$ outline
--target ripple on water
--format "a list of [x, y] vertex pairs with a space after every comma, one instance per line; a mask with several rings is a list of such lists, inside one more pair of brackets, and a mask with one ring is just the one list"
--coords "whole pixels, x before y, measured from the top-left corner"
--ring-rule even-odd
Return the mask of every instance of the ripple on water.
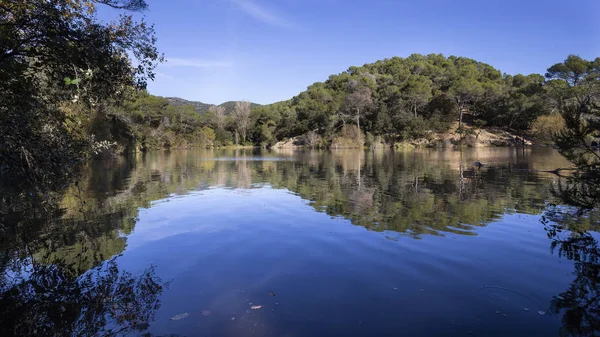
[[[477, 290], [479, 298], [491, 304], [496, 309], [511, 310], [519, 310], [529, 312], [530, 308], [535, 308], [539, 315], [544, 315], [548, 312], [546, 307], [542, 305], [539, 301], [532, 296], [518, 291], [516, 290], [500, 286], [492, 285], [483, 285]], [[497, 311], [498, 314], [501, 311]]]

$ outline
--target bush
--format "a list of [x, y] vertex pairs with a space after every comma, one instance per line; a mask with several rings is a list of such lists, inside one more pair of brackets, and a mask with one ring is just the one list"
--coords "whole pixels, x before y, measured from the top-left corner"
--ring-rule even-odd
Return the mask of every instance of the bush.
[[432, 131], [432, 127], [431, 123], [420, 116], [415, 117], [414, 115], [406, 113], [401, 113], [394, 118], [394, 126], [399, 134], [400, 140], [404, 141], [408, 141], [424, 137], [430, 129]]
[[385, 139], [382, 136], [374, 135], [371, 133], [367, 133], [366, 135], [365, 146], [369, 147], [370, 148], [381, 148], [387, 146]]
[[196, 139], [198, 144], [194, 144], [194, 145], [202, 147], [212, 147], [214, 144], [216, 137], [214, 130], [210, 128], [205, 126], [200, 129], [197, 133]]
[[321, 137], [317, 132], [313, 131], [310, 131], [303, 135], [303, 144], [310, 148], [316, 148], [320, 146], [322, 142], [322, 138]]
[[339, 134], [333, 138], [331, 146], [333, 148], [359, 148], [364, 146], [365, 141], [365, 137], [361, 130], [359, 130], [357, 126], [353, 125], [344, 125], [341, 130]]
[[531, 131], [533, 135], [537, 141], [545, 144], [549, 144], [553, 143], [553, 139], [555, 135], [564, 130], [566, 126], [564, 118], [558, 114], [554, 114], [550, 115], [546, 115], [538, 117], [532, 124]]
[[226, 130], [222, 129], [216, 129], [215, 132], [215, 137], [214, 146], [228, 146], [233, 145], [234, 142], [232, 133]]

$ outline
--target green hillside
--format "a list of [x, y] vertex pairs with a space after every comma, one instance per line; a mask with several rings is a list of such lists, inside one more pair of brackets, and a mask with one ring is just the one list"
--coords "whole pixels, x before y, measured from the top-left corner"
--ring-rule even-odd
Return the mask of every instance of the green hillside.
[[[167, 97], [169, 104], [175, 107], [188, 106], [193, 106], [196, 111], [200, 114], [203, 114], [207, 112], [211, 106], [215, 106], [216, 105], [197, 101], [190, 101], [182, 98], [176, 97]], [[217, 106], [225, 107], [225, 114], [229, 115], [234, 111], [235, 107], [236, 101], [227, 101]], [[251, 110], [262, 105], [255, 103], [251, 103]]]

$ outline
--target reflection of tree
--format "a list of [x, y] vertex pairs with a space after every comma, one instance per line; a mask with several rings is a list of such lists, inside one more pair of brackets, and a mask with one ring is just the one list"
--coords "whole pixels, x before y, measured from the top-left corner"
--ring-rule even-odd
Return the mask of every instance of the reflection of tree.
[[[479, 158], [491, 161], [503, 155], [482, 150], [478, 154], [440, 151], [400, 153], [389, 151], [308, 151], [289, 154], [268, 152], [260, 153], [266, 157], [281, 157], [291, 156], [296, 160], [248, 160], [253, 153], [245, 150], [231, 151], [183, 151], [151, 154], [138, 158], [136, 164], [130, 164], [131, 173], [112, 174], [116, 179], [107, 179], [106, 184], [118, 185], [114, 181], [120, 179], [119, 194], [106, 199], [105, 193], [99, 193], [85, 203], [89, 207], [96, 205], [105, 211], [109, 205], [115, 211], [124, 206], [125, 213], [116, 214], [115, 219], [134, 219], [138, 207], [148, 207], [151, 200], [162, 198], [168, 195], [216, 185], [228, 188], [249, 188], [266, 183], [276, 188], [285, 188], [310, 201], [315, 208], [334, 216], [344, 216], [355, 224], [374, 230], [392, 230], [416, 236], [428, 233], [450, 232], [470, 234], [473, 226], [479, 226], [499, 218], [508, 210], [530, 213], [539, 213], [547, 197], [547, 187], [538, 183], [540, 176], [514, 171], [509, 167], [489, 167], [479, 170], [473, 168], [472, 162]], [[124, 224], [111, 228], [126, 228]], [[89, 185], [83, 189], [95, 189]], [[133, 223], [126, 226], [132, 229]]]
[[582, 170], [573, 174], [566, 179], [561, 180], [553, 189], [554, 194], [558, 196], [563, 203], [576, 206], [580, 208], [580, 211], [588, 210], [600, 205], [600, 166], [584, 167]]
[[251, 187], [252, 181], [251, 172], [248, 161], [244, 158], [239, 158], [241, 159], [236, 160], [237, 180], [236, 188], [240, 188], [247, 189]]
[[[543, 219], [549, 237], [552, 241], [551, 246], [552, 252], [557, 254], [574, 262], [574, 273], [576, 277], [571, 283], [569, 288], [552, 300], [551, 308], [556, 314], [563, 313], [561, 335], [568, 336], [596, 336], [600, 334], [600, 248], [597, 240], [587, 231], [580, 232], [564, 231], [565, 226], [561, 223], [564, 218], [570, 218], [569, 214], [553, 208], [548, 211]], [[584, 220], [592, 220], [587, 216]]]
[[[125, 249], [126, 235], [133, 231], [140, 208], [152, 207], [152, 201], [171, 195], [217, 185], [227, 188], [251, 188], [263, 184], [290, 190], [311, 203], [316, 210], [335, 216], [343, 216], [356, 225], [378, 231], [391, 230], [418, 238], [424, 234], [452, 233], [474, 235], [473, 226], [482, 226], [513, 210], [523, 213], [540, 213], [548, 196], [547, 187], [539, 182], [546, 178], [539, 175], [513, 170], [510, 165], [486, 167], [479, 170], [472, 168], [475, 154], [443, 151], [402, 153], [389, 151], [312, 151], [293, 153], [293, 161], [280, 153], [260, 153], [266, 157], [279, 157], [284, 160], [251, 160], [249, 152], [178, 151], [146, 154], [105, 164], [97, 163], [85, 169], [79, 182], [43, 200], [35, 200], [22, 196], [0, 197], [0, 284], [6, 284], [0, 296], [0, 314], [8, 312], [11, 305], [20, 305], [13, 315], [0, 318], [3, 328], [15, 325], [18, 330], [5, 332], [29, 334], [34, 321], [48, 322], [47, 329], [38, 334], [53, 334], [63, 328], [69, 334], [98, 334], [124, 327], [130, 332], [143, 326], [152, 306], [159, 302], [149, 294], [161, 284], [149, 270], [139, 277], [116, 271], [113, 258]], [[101, 296], [132, 303], [123, 308], [111, 307], [107, 304], [94, 302]], [[14, 274], [30, 270], [32, 276], [13, 281]], [[78, 297], [68, 292], [77, 292], [86, 298], [80, 303], [71, 301]], [[587, 229], [582, 223], [569, 223], [570, 228]], [[105, 309], [103, 319], [85, 316], [98, 314]], [[32, 318], [18, 322], [16, 315]], [[51, 299], [46, 306], [43, 302], [44, 295]], [[108, 287], [110, 281], [122, 288]], [[64, 298], [67, 306], [56, 304]], [[495, 156], [483, 158], [491, 163]], [[527, 162], [535, 161], [534, 154]], [[126, 296], [134, 292], [136, 298]]]
[[66, 336], [121, 335], [136, 331], [145, 331], [159, 305], [159, 296], [164, 286], [151, 268], [136, 276], [118, 269], [114, 258], [124, 250], [126, 238], [122, 234], [130, 233], [135, 224], [138, 208], [148, 204], [147, 186], [129, 178], [135, 162], [119, 159], [107, 165], [98, 163], [86, 169], [78, 182], [61, 191], [48, 191], [42, 196], [0, 190], [0, 292], [0, 335], [5, 336]]
[[107, 336], [125, 335], [129, 333], [145, 331], [154, 317], [154, 313], [160, 306], [159, 296], [165, 286], [150, 267], [137, 277], [127, 272], [120, 272], [115, 261], [111, 260], [79, 276], [66, 265], [33, 263], [23, 267], [20, 271], [9, 276], [5, 275], [4, 281], [0, 287], [0, 336], [94, 336], [98, 335]]

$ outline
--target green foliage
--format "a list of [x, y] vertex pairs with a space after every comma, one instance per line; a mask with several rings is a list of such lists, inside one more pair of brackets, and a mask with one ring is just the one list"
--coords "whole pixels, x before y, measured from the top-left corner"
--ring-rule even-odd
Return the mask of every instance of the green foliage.
[[203, 114], [207, 113], [212, 105], [211, 104], [203, 103], [204, 102], [191, 101], [180, 98], [174, 97], [169, 97], [167, 98], [166, 98], [171, 105], [175, 107], [184, 106], [192, 106], [197, 113], [202, 115]]
[[[84, 159], [85, 155], [105, 141], [86, 132], [85, 128], [98, 114], [102, 116], [105, 105], [121, 102], [130, 87], [143, 87], [154, 76], [153, 69], [161, 58], [156, 49], [153, 27], [142, 21], [137, 22], [125, 11], [117, 21], [108, 24], [100, 22], [96, 16], [96, 4], [104, 4], [122, 10], [141, 10], [147, 5], [144, 1], [105, 0], [99, 1], [75, 0], [5, 0], [0, 5], [0, 103], [0, 178], [5, 184], [22, 185], [25, 181], [30, 186], [52, 185], [68, 174]], [[66, 102], [82, 104], [79, 115], [62, 108]], [[134, 61], [125, 55], [131, 55], [137, 65], [133, 67]]]
[[566, 129], [555, 138], [556, 142], [562, 154], [582, 169], [591, 167], [600, 166], [600, 160], [598, 154], [590, 148], [588, 140], [599, 136], [600, 124], [600, 58], [590, 61], [584, 60], [577, 56], [571, 55], [562, 63], [556, 64], [549, 68], [546, 76], [549, 80], [550, 90], [556, 110], [560, 111], [566, 123]]
[[[550, 68], [546, 80], [540, 75], [504, 75], [489, 65], [465, 57], [413, 54], [406, 58], [394, 57], [358, 67], [354, 66], [321, 82], [317, 82], [290, 100], [263, 106], [253, 103], [227, 102], [217, 106], [175, 98], [160, 98], [136, 89], [154, 77], [152, 70], [161, 57], [156, 53], [153, 29], [143, 22], [136, 23], [127, 14], [116, 24], [104, 25], [96, 23], [94, 1], [34, 0], [39, 6], [24, 6], [22, 2], [11, 0], [8, 6], [0, 7], [0, 16], [9, 23], [0, 27], [0, 35], [19, 47], [0, 49], [0, 96], [2, 147], [0, 154], [2, 172], [22, 172], [26, 177], [38, 167], [53, 169], [81, 161], [83, 154], [93, 148], [103, 153], [174, 148], [187, 148], [239, 144], [269, 147], [283, 139], [310, 135], [312, 146], [360, 147], [365, 143], [365, 134], [369, 135], [369, 144], [380, 143], [382, 139], [389, 144], [425, 139], [433, 140], [436, 133], [448, 132], [453, 124], [458, 120], [458, 131], [466, 137], [472, 128], [479, 129], [486, 125], [521, 131], [530, 130], [535, 120], [539, 139], [546, 139], [542, 117], [559, 108], [571, 131], [560, 139], [564, 142], [579, 138], [587, 140], [596, 136], [600, 118], [589, 118], [596, 85], [593, 78], [598, 61], [586, 61], [572, 55], [563, 63]], [[98, 1], [115, 8], [144, 9], [145, 1]], [[66, 44], [52, 40], [58, 33], [73, 37], [77, 43]], [[133, 55], [139, 65], [131, 75], [131, 61], [123, 55]], [[350, 126], [356, 126], [356, 138], [348, 137]], [[56, 152], [56, 158], [49, 160], [42, 154]], [[575, 108], [575, 102], [586, 109]], [[39, 36], [42, 29], [50, 32]], [[47, 50], [54, 54], [47, 58]], [[43, 168], [36, 175], [43, 175]]]
[[357, 126], [353, 125], [344, 125], [338, 135], [332, 140], [331, 147], [334, 148], [360, 148], [364, 146], [365, 142], [365, 137], [361, 130]]
[[113, 137], [116, 132], [125, 132], [133, 135], [128, 150], [138, 149], [142, 151], [164, 149], [202, 147], [214, 146], [217, 136], [214, 129], [209, 126], [209, 122], [201, 117], [192, 105], [171, 105], [168, 99], [151, 95], [144, 91], [140, 91], [122, 105], [113, 107], [112, 111], [106, 118], [112, 121], [117, 120], [127, 121], [120, 126], [123, 130], [116, 126], [112, 126], [109, 137]]
[[574, 55], [569, 55], [565, 61], [551, 66], [546, 74], [554, 107], [559, 111], [564, 119], [566, 127], [553, 138], [561, 153], [576, 166], [576, 172], [570, 176], [565, 184], [561, 184], [555, 191], [565, 203], [576, 206], [583, 210], [589, 210], [600, 206], [600, 156], [596, 150], [591, 147], [590, 139], [597, 139], [600, 135], [600, 58], [589, 61]]
[[[225, 109], [225, 113], [226, 115], [230, 115], [234, 112], [237, 102], [238, 101], [230, 101], [217, 105]], [[261, 105], [256, 103], [250, 102], [250, 108], [253, 109], [260, 107]]]
[[425, 55], [414, 54], [406, 58], [395, 57], [358, 67], [350, 67], [347, 71], [331, 76], [324, 82], [317, 82], [289, 101], [261, 107], [262, 112], [269, 110], [280, 117], [283, 122], [277, 125], [274, 132], [278, 140], [305, 134], [310, 131], [315, 131], [323, 138], [333, 140], [346, 122], [357, 126], [363, 131], [376, 136], [383, 136], [391, 143], [419, 138], [432, 133], [448, 131], [452, 123], [459, 120], [462, 125], [463, 116], [470, 116], [464, 121], [474, 125], [478, 121], [487, 125], [519, 130], [528, 130], [532, 122], [539, 116], [550, 113], [545, 80], [540, 74], [508, 76], [486, 64], [467, 58], [435, 54]]
[[549, 101], [547, 98], [546, 84], [543, 76], [536, 74], [525, 76], [520, 74], [513, 76], [505, 76], [503, 88], [499, 89], [498, 93], [488, 98], [489, 101], [478, 105], [478, 108], [481, 112], [481, 117], [487, 121], [488, 125], [503, 126], [509, 129], [520, 130], [528, 130], [535, 119], [540, 116], [549, 114], [551, 110]]

